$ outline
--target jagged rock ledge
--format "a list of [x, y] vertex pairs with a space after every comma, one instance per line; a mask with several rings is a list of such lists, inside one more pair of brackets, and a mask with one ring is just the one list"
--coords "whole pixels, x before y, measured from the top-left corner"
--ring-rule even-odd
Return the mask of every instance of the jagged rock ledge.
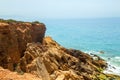
[[118, 76], [108, 75], [101, 72], [107, 67], [107, 66], [106, 62], [102, 59], [98, 57], [98, 58], [99, 59], [95, 60], [89, 55], [78, 50], [72, 49], [67, 49], [61, 46], [55, 41], [50, 37], [44, 37], [46, 28], [44, 24], [36, 22], [32, 23], [28, 22], [23, 22], [11, 20], [0, 20], [0, 66], [4, 68], [0, 68], [0, 79], [5, 80], [11, 79], [14, 80], [34, 80], [32, 79], [39, 80], [108, 80], [106, 79], [111, 80], [120, 78]]

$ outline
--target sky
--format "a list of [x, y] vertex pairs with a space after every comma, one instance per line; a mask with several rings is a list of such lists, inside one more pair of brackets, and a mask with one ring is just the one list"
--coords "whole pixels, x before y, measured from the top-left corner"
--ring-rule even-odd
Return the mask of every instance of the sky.
[[30, 17], [34, 18], [38, 17], [43, 18], [74, 18], [96, 18], [113, 17], [120, 17], [120, 0], [0, 0], [0, 17]]

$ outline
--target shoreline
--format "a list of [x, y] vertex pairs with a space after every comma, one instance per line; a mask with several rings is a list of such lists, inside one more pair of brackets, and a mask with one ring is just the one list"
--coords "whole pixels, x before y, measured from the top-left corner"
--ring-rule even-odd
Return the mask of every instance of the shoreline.
[[115, 75], [120, 76], [120, 68], [108, 63], [108, 66], [107, 64], [108, 67], [102, 72], [106, 74], [111, 74]]
[[[4, 68], [3, 70], [4, 72], [4, 69], [7, 69], [11, 71], [11, 73], [14, 73], [15, 71], [23, 76], [26, 73], [34, 74], [44, 80], [59, 80], [57, 79], [65, 80], [63, 79], [72, 80], [93, 80], [100, 79], [104, 80], [109, 79], [120, 79], [120, 77], [112, 76], [108, 76], [108, 75], [103, 73], [103, 70], [107, 68], [107, 63], [103, 59], [96, 55], [93, 57], [80, 50], [73, 49], [69, 49], [62, 46], [50, 37], [45, 37], [45, 33], [46, 29], [45, 25], [42, 23], [36, 22], [36, 21], [31, 23], [29, 22], [24, 22], [12, 20], [1, 20], [0, 29], [0, 46], [1, 54], [3, 54], [3, 55], [0, 56], [1, 60], [1, 64], [0, 66]], [[2, 75], [2, 71], [1, 73], [0, 75]], [[4, 54], [7, 54], [7, 56], [5, 55]], [[14, 47], [14, 51], [13, 49]]]
[[110, 75], [113, 75], [120, 76], [120, 68], [111, 63], [109, 63], [111, 62], [107, 60], [98, 54], [103, 54], [100, 52], [96, 52], [92, 51], [94, 52], [90, 51], [82, 51], [88, 54], [94, 58], [92, 59], [96, 59], [96, 57], [94, 56], [96, 56], [104, 60], [105, 60], [106, 64], [107, 62], [107, 67], [104, 71], [103, 69], [103, 73]]

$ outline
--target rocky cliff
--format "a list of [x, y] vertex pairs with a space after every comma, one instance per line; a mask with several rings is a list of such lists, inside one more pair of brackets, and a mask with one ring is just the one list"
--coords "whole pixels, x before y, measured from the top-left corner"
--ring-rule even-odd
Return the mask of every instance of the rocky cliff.
[[0, 80], [111, 80], [115, 79], [117, 80], [119, 77], [106, 74], [102, 73], [102, 72], [107, 66], [106, 62], [102, 59], [95, 55], [93, 56], [96, 58], [94, 58], [89, 55], [78, 50], [72, 49], [67, 49], [61, 46], [55, 41], [50, 37], [44, 37], [45, 31], [46, 29], [44, 24], [40, 23], [19, 22], [13, 21], [11, 22], [2, 20], [0, 23], [0, 70]]
[[27, 43], [36, 42], [41, 42], [42, 44], [42, 40], [44, 36], [46, 28], [44, 24], [33, 23], [21, 22], [8, 22], [3, 20], [1, 21], [0, 22], [0, 66], [3, 66], [1, 67], [6, 68], [12, 70], [12, 71], [16, 69], [13, 68], [20, 62], [20, 58], [23, 56], [26, 49], [26, 47]]

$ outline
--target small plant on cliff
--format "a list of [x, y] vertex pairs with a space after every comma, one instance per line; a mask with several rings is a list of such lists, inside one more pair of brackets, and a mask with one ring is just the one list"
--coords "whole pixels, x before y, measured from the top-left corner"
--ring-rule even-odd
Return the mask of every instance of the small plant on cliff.
[[11, 19], [6, 20], [2, 19], [0, 19], [0, 22], [10, 23], [14, 22], [18, 23], [22, 23], [24, 21], [18, 21]]
[[7, 22], [17, 22], [17, 21], [12, 19], [8, 19], [8, 20], [5, 21]]
[[34, 24], [39, 23], [37, 24], [41, 23], [39, 21], [35, 21], [31, 23], [36, 23]]
[[15, 20], [11, 19], [6, 20], [2, 19], [0, 19], [0, 22], [17, 22]]
[[5, 20], [4, 19], [0, 19], [0, 22], [5, 22]]

